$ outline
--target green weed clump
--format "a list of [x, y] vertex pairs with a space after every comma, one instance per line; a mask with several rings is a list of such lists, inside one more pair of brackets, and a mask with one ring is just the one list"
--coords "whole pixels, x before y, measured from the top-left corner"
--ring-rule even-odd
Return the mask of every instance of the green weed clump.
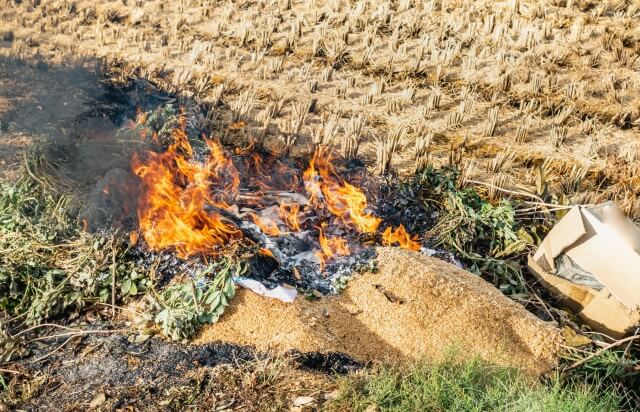
[[149, 296], [148, 312], [143, 315], [142, 320], [150, 321], [161, 328], [163, 335], [175, 340], [182, 340], [190, 338], [196, 334], [200, 325], [213, 323], [217, 322], [235, 294], [235, 288], [232, 277], [242, 275], [246, 270], [244, 263], [234, 263], [228, 259], [222, 259], [211, 264], [204, 270], [193, 278], [186, 281], [171, 284], [160, 293], [155, 293]]
[[5, 317], [25, 325], [39, 324], [45, 321], [75, 319], [89, 306], [102, 303], [108, 306], [125, 303], [134, 298], [145, 298], [145, 312], [141, 314], [139, 323], [144, 326], [144, 334], [151, 334], [158, 330], [164, 335], [174, 340], [182, 340], [193, 336], [202, 324], [216, 322], [234, 296], [233, 276], [242, 273], [244, 266], [230, 259], [215, 261], [194, 278], [188, 275], [181, 277], [160, 290], [156, 290], [154, 267], [135, 254], [127, 235], [116, 229], [107, 229], [92, 233], [85, 231], [72, 197], [52, 191], [38, 178], [27, 173], [18, 183], [0, 185], [0, 311]]
[[328, 405], [327, 410], [341, 410], [362, 411], [369, 410], [392, 411], [497, 411], [581, 412], [610, 411], [618, 410], [621, 400], [615, 393], [600, 391], [596, 385], [576, 384], [563, 384], [557, 379], [552, 379], [545, 383], [533, 382], [520, 374], [516, 370], [488, 365], [478, 360], [463, 362], [457, 361], [452, 357], [434, 365], [422, 362], [409, 368], [393, 367], [384, 367], [373, 373], [369, 372], [344, 378], [340, 383], [339, 397]]
[[[38, 324], [45, 320], [75, 312], [92, 303], [109, 301], [115, 292], [117, 301], [121, 301], [124, 295], [133, 295], [144, 292], [148, 285], [148, 279], [142, 279], [136, 274], [141, 272], [132, 261], [125, 259], [128, 249], [126, 241], [114, 230], [92, 235], [83, 231], [80, 223], [69, 213], [71, 198], [48, 192], [36, 181], [28, 177], [13, 185], [0, 186], [0, 310], [29, 324]], [[126, 281], [135, 283], [137, 287], [125, 294], [121, 293], [121, 284]], [[115, 279], [116, 287], [111, 287]]]
[[515, 213], [516, 205], [512, 200], [507, 199], [491, 202], [480, 195], [476, 189], [462, 186], [460, 182], [460, 172], [454, 168], [446, 167], [439, 169], [429, 168], [407, 179], [401, 190], [411, 193], [411, 198], [416, 199], [423, 204], [424, 209], [430, 212], [435, 218], [431, 227], [424, 229], [431, 245], [445, 248], [459, 257], [470, 271], [491, 278], [504, 293], [511, 294], [525, 291], [525, 283], [522, 276], [520, 259], [525, 256], [527, 251], [539, 241], [540, 227], [526, 224], [518, 220]]
[[604, 390], [622, 395], [623, 400], [621, 410], [639, 410], [640, 406], [640, 346], [631, 342], [624, 347], [615, 348], [608, 350], [601, 350], [596, 344], [590, 347], [572, 348], [563, 355], [564, 361], [569, 365], [579, 362], [584, 362], [578, 367], [561, 370], [562, 379], [568, 382], [584, 382], [597, 385]]

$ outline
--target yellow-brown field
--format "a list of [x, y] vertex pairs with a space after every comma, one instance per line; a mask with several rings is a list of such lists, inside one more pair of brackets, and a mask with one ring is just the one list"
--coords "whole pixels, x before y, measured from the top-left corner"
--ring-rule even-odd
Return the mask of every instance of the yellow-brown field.
[[108, 2], [34, 0], [4, 4], [0, 13], [2, 30], [0, 54], [58, 64], [96, 57], [105, 60], [114, 77], [136, 77], [150, 80], [162, 89], [187, 94], [211, 109], [201, 117], [227, 140], [251, 140], [297, 152], [311, 151], [314, 144], [333, 145], [345, 155], [365, 159], [373, 172], [410, 172], [427, 164], [452, 163], [461, 168], [468, 180], [485, 182], [489, 191], [541, 192], [545, 182], [562, 202], [595, 202], [614, 198], [635, 218], [640, 217], [640, 204], [637, 199], [640, 113], [640, 4], [629, 1], [416, 1], [346, 0], [214, 1], [136, 1]]

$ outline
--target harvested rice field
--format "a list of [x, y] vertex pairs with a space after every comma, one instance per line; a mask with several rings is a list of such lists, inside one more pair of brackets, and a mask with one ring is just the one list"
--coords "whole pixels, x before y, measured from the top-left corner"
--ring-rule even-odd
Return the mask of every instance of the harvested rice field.
[[230, 134], [229, 129], [240, 117], [243, 123], [229, 139], [246, 141], [265, 140], [274, 147], [310, 152], [314, 144], [332, 145], [345, 156], [366, 160], [374, 172], [409, 172], [426, 163], [455, 164], [469, 180], [483, 181], [490, 193], [504, 189], [540, 195], [541, 175], [553, 196], [584, 203], [617, 200], [633, 217], [638, 217], [635, 180], [640, 120], [638, 4], [624, 1], [479, 1], [297, 1], [236, 1], [130, 2], [9, 2], [2, 8], [2, 54], [59, 65], [85, 58], [101, 58], [117, 76], [141, 78], [164, 90], [181, 93], [209, 106], [202, 118], [220, 133]]
[[528, 270], [527, 259], [573, 206], [614, 202], [634, 224], [640, 223], [640, 5], [639, 1], [545, 0], [470, 1], [450, 0], [111, 0], [0, 0], [0, 410], [276, 410], [291, 411], [510, 410], [637, 410], [640, 406], [640, 338], [638, 325], [613, 338], [588, 322]]

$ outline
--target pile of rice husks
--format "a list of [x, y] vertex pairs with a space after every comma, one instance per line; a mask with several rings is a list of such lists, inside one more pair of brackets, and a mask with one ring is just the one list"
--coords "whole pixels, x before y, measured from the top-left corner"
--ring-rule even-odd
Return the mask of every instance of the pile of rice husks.
[[556, 356], [561, 340], [558, 330], [540, 320], [479, 277], [440, 260], [404, 250], [391, 248], [378, 248], [378, 271], [353, 278], [344, 292], [339, 295], [313, 300], [298, 298], [294, 304], [285, 304], [241, 289], [220, 322], [206, 327], [195, 342], [202, 343], [220, 340], [252, 345], [261, 350], [271, 350], [282, 353], [292, 349], [303, 351], [339, 351], [364, 361], [399, 361], [413, 359], [436, 359], [453, 350], [463, 357], [479, 357], [495, 364], [522, 368], [527, 373], [538, 374], [548, 371], [556, 364]]

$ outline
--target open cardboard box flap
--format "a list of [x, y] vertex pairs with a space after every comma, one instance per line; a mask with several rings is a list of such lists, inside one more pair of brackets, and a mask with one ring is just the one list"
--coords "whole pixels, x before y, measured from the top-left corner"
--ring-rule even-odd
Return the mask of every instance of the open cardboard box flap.
[[554, 260], [569, 247], [578, 241], [582, 236], [586, 234], [586, 229], [583, 223], [582, 214], [579, 208], [575, 207], [570, 210], [551, 230], [534, 255], [534, 260], [545, 270], [555, 272], [556, 268]]
[[[553, 292], [566, 298], [568, 305], [577, 310], [581, 310], [580, 314], [594, 329], [603, 331], [615, 336], [623, 335], [640, 321], [640, 229], [621, 212], [614, 203], [608, 202], [599, 205], [586, 207], [578, 206], [571, 209], [554, 227], [543, 241], [536, 253], [529, 260], [529, 267]], [[556, 270], [555, 258], [564, 253], [583, 269], [592, 274], [604, 287], [601, 291], [575, 284], [554, 274]]]

